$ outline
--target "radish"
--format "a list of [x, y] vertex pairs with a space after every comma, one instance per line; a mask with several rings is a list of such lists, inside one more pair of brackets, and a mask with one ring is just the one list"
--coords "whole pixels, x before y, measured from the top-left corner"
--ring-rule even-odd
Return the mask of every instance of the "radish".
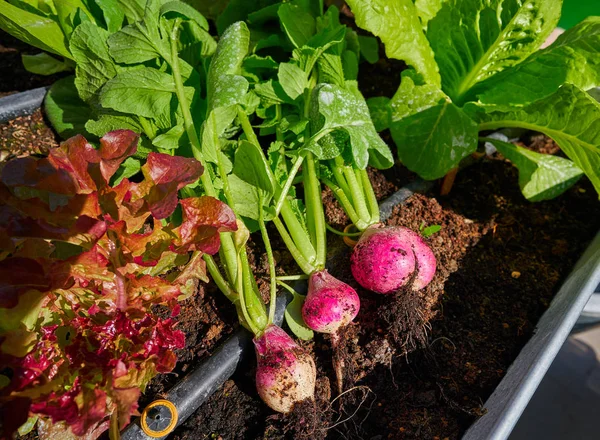
[[291, 411], [295, 404], [314, 396], [316, 377], [316, 368], [313, 359], [284, 331], [278, 326], [271, 324], [265, 329], [263, 333], [257, 336], [253, 340], [257, 357], [256, 386], [259, 394], [262, 399], [269, 407], [278, 412], [287, 413]]
[[308, 293], [302, 309], [302, 313], [304, 321], [308, 327], [317, 332], [330, 334], [334, 354], [333, 363], [337, 381], [338, 392], [343, 393], [343, 377], [344, 361], [338, 350], [339, 342], [339, 330], [351, 323], [358, 313], [360, 308], [360, 301], [355, 289], [331, 276], [326, 269], [314, 272], [310, 275]]
[[356, 281], [365, 288], [375, 292], [385, 294], [392, 293], [405, 286], [412, 280], [411, 289], [419, 290], [427, 286], [434, 276], [436, 269], [436, 259], [431, 250], [420, 235], [406, 227], [396, 226], [383, 227], [379, 225], [373, 225], [364, 232], [354, 249], [351, 258], [351, 270]]
[[317, 332], [335, 335], [343, 327], [349, 324], [357, 315], [360, 308], [360, 301], [356, 292], [353, 288], [330, 275], [327, 270], [320, 270], [312, 273], [309, 278], [309, 284], [308, 293], [302, 309], [302, 315], [307, 326]]

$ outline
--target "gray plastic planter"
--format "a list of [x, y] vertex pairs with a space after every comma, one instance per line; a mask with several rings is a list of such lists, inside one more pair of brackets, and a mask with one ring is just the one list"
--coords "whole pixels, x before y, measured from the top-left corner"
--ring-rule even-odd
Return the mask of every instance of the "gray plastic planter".
[[[502, 440], [507, 438], [528, 403], [594, 290], [600, 283], [600, 232], [582, 256], [558, 292], [536, 327], [536, 332], [515, 360], [504, 378], [484, 405], [487, 413], [472, 425], [463, 438], [467, 440]], [[243, 356], [252, 352], [249, 334], [242, 328], [226, 341], [208, 358], [170, 390], [165, 397], [176, 405], [179, 416], [175, 426], [179, 426], [188, 417], [232, 375]], [[0, 98], [0, 123], [32, 112], [40, 106], [46, 89], [42, 88]], [[380, 205], [382, 220], [387, 219], [395, 206], [402, 203], [415, 192], [423, 192], [431, 187], [431, 183], [418, 180], [404, 187]], [[152, 439], [141, 430], [137, 419], [121, 433], [124, 439]], [[158, 430], [162, 430], [171, 419], [165, 408], [158, 408], [152, 414]], [[280, 323], [287, 300], [283, 297], [278, 300], [278, 318]]]

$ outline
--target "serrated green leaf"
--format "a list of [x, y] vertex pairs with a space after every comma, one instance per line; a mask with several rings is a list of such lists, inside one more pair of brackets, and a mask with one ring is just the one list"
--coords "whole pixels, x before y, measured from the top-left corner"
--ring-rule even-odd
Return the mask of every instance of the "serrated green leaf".
[[392, 111], [392, 122], [390, 126], [392, 137], [397, 147], [400, 161], [410, 170], [419, 174], [422, 178], [430, 180], [442, 177], [450, 170], [458, 165], [461, 160], [476, 150], [477, 146], [477, 124], [461, 109], [448, 101], [395, 121]]
[[151, 118], [168, 110], [172, 96], [175, 91], [175, 85], [172, 76], [151, 68], [145, 67], [131, 71], [122, 72], [106, 83], [100, 92], [100, 102], [103, 107], [113, 109], [117, 111]]
[[554, 93], [562, 84], [570, 83], [585, 91], [600, 85], [600, 17], [590, 17], [562, 34], [551, 46], [535, 53], [521, 63], [481, 83], [474, 92], [478, 94], [481, 101], [485, 103], [496, 104], [526, 104]]
[[106, 82], [115, 77], [117, 72], [116, 67], [108, 52], [106, 41], [110, 33], [91, 22], [86, 22], [78, 26], [73, 33], [70, 40], [70, 48], [77, 64], [75, 84], [80, 96], [84, 101], [89, 102]]
[[348, 0], [358, 26], [369, 31], [381, 39], [385, 46], [386, 54], [388, 58], [403, 60], [409, 65], [414, 67], [425, 79], [430, 84], [441, 86], [440, 76], [433, 52], [421, 28], [421, 24], [412, 0]]
[[44, 110], [52, 126], [61, 137], [61, 138], [66, 139], [77, 134], [84, 134], [86, 122], [91, 118], [92, 112], [89, 106], [80, 99], [74, 83], [74, 77], [71, 76], [61, 79], [54, 83], [47, 94], [44, 101]]
[[77, 25], [83, 22], [90, 22], [92, 19], [92, 15], [82, 0], [63, 0], [61, 1], [53, 2], [56, 13], [56, 17], [66, 37], [69, 38]]
[[51, 56], [44, 52], [33, 55], [22, 54], [21, 57], [23, 64], [26, 70], [32, 73], [40, 75], [51, 75], [62, 71], [71, 70], [69, 66], [63, 62]]
[[494, 138], [483, 138], [487, 142], [492, 143], [500, 153], [512, 162], [519, 169], [519, 185], [524, 196], [530, 201], [537, 201], [548, 200], [556, 197], [564, 192], [579, 180], [583, 173], [572, 161], [560, 157], [547, 154], [541, 154]]
[[[365, 169], [370, 159], [375, 161], [374, 165], [381, 167], [390, 167], [393, 163], [393, 158], [387, 146], [379, 136], [369, 115], [368, 107], [355, 82], [347, 81], [344, 89], [331, 84], [322, 84], [316, 88], [313, 96], [311, 108], [311, 117], [313, 121], [313, 140], [307, 144], [307, 148], [320, 158], [332, 158], [330, 153], [323, 149], [324, 144], [319, 144], [319, 139], [323, 138], [324, 134], [343, 129], [349, 135], [351, 151], [354, 162], [358, 168]], [[340, 145], [338, 141], [344, 142], [343, 136], [338, 135], [335, 141]], [[344, 151], [340, 146], [339, 151]]]
[[209, 32], [203, 29], [194, 22], [187, 21], [180, 24], [180, 36], [178, 41], [179, 47], [179, 56], [198, 71], [204, 70], [204, 60], [213, 55], [217, 46], [216, 40], [211, 36]]
[[276, 104], [289, 103], [293, 103], [293, 101], [285, 92], [278, 81], [268, 80], [268, 81], [254, 85], [254, 91], [261, 100], [263, 106], [268, 107]]
[[117, 63], [132, 64], [145, 62], [161, 56], [166, 59], [170, 59], [170, 55], [168, 44], [160, 35], [158, 22], [160, 5], [157, 0], [150, 0], [144, 12], [143, 20], [132, 23], [113, 34], [108, 39], [108, 45], [110, 54]]
[[305, 340], [312, 340], [314, 337], [314, 333], [304, 322], [302, 315], [302, 307], [304, 303], [305, 296], [295, 293], [293, 295], [293, 299], [286, 308], [285, 313], [285, 319], [288, 326], [294, 335], [300, 339]]
[[561, 148], [564, 153], [586, 174], [596, 189], [600, 194], [600, 104], [588, 94], [571, 85], [567, 84], [563, 86], [554, 94], [523, 107], [512, 108], [504, 106], [486, 105], [470, 103], [465, 106], [465, 110], [479, 125], [480, 130], [491, 130], [499, 128], [518, 127], [541, 132], [552, 138]]
[[117, 0], [127, 19], [130, 24], [134, 22], [140, 21], [144, 18], [144, 13], [147, 0]]
[[[341, 56], [333, 53], [324, 53], [318, 58], [317, 62], [319, 77], [319, 82], [335, 84], [343, 87], [345, 80], [345, 71]], [[356, 62], [356, 71], [358, 70], [358, 66]], [[351, 52], [348, 52], [352, 55], [355, 55]]]
[[539, 48], [555, 27], [560, 16], [561, 2], [542, 0], [458, 0], [445, 2], [433, 19], [428, 23], [427, 36], [435, 55], [442, 79], [442, 89], [454, 102], [461, 104], [473, 86], [491, 76], [518, 63]]

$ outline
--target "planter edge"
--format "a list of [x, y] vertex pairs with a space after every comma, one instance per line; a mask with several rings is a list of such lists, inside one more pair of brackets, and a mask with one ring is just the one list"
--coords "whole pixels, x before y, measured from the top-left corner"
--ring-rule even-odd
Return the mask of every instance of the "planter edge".
[[538, 322], [534, 334], [520, 352], [507, 371], [505, 376], [483, 406], [488, 412], [476, 421], [463, 436], [463, 440], [477, 440], [481, 439], [498, 440], [507, 439], [544, 376], [570, 332], [590, 297], [600, 282], [600, 232], [598, 232], [571, 272]]

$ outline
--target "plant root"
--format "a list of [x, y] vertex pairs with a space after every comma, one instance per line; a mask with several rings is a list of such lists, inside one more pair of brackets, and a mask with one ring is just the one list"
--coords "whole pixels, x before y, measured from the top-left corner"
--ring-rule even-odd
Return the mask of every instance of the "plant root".
[[429, 325], [424, 315], [424, 311], [426, 307], [420, 293], [409, 288], [400, 289], [389, 301], [381, 305], [378, 312], [383, 321], [387, 324], [389, 334], [398, 354], [405, 355], [420, 347], [426, 346], [427, 342], [427, 333]]
[[330, 335], [330, 339], [332, 351], [332, 362], [335, 375], [338, 396], [344, 392], [344, 385], [353, 386], [354, 382], [354, 372], [353, 363], [350, 355], [348, 351], [347, 341], [352, 332], [350, 331], [352, 324], [340, 329], [337, 333], [335, 333]]

